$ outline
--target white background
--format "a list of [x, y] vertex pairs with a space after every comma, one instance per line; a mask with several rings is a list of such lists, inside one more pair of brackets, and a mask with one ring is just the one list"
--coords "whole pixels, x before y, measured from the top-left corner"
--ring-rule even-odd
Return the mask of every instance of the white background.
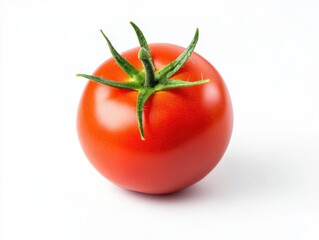
[[[238, 239], [290, 239], [319, 239], [319, 173], [319, 106], [319, 2], [315, 0], [277, 0], [181, 1], [103, 0], [77, 1], [3, 0], [0, 6], [1, 11], [0, 136], [0, 240], [33, 239]], [[196, 51], [210, 61], [219, 71], [227, 83], [234, 106], [235, 122], [232, 140], [222, 161], [204, 180], [182, 192], [165, 196], [151, 196], [129, 192], [112, 185], [95, 171], [83, 154], [78, 141], [75, 126], [77, 105], [86, 81], [75, 77], [76, 73], [92, 73], [98, 65], [111, 56], [99, 31], [101, 27], [120, 52], [138, 45], [134, 32], [128, 22], [132, 20], [143, 30], [149, 42], [168, 42], [187, 47], [197, 26], [200, 28], [200, 39]]]

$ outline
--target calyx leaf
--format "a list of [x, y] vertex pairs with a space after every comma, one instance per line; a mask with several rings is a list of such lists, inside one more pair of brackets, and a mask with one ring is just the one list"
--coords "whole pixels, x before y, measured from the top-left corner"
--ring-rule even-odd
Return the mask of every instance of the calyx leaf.
[[132, 22], [130, 22], [137, 36], [141, 48], [138, 54], [138, 56], [143, 65], [143, 70], [139, 70], [136, 68], [117, 52], [102, 30], [101, 32], [107, 43], [113, 57], [116, 62], [130, 78], [130, 81], [126, 82], [122, 82], [106, 79], [102, 77], [84, 74], [77, 74], [76, 76], [83, 77], [95, 82], [106, 85], [111, 87], [138, 91], [138, 94], [136, 106], [136, 113], [140, 135], [142, 140], [145, 140], [145, 136], [143, 124], [143, 109], [146, 102], [151, 95], [158, 91], [167, 90], [176, 88], [189, 87], [204, 84], [210, 81], [208, 79], [204, 79], [192, 82], [181, 80], [174, 80], [168, 79], [172, 76], [185, 64], [195, 49], [199, 36], [199, 30], [197, 29], [191, 42], [181, 55], [173, 61], [161, 69], [160, 68], [157, 72], [154, 66], [150, 49], [145, 37], [141, 30]]

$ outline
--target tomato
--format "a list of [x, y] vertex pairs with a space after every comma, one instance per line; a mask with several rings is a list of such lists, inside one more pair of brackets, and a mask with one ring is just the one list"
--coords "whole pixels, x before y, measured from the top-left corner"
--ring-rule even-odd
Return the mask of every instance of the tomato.
[[[147, 75], [147, 63], [141, 60], [140, 46], [122, 53], [123, 59], [116, 60], [116, 56], [103, 62], [92, 75], [80, 75], [90, 79], [85, 88], [78, 107], [77, 124], [77, 129], [80, 142], [85, 154], [95, 168], [105, 177], [118, 186], [135, 191], [152, 194], [164, 194], [174, 192], [185, 188], [197, 182], [207, 175], [217, 164], [223, 156], [231, 137], [233, 121], [233, 115], [230, 97], [226, 86], [222, 78], [215, 68], [199, 54], [193, 52], [185, 63], [167, 81], [183, 80], [189, 83], [194, 83], [199, 80], [209, 79], [209, 81], [188, 87], [180, 87], [154, 91], [146, 98], [142, 107], [140, 125], [136, 124], [139, 115], [136, 111], [140, 91], [104, 85], [92, 78], [97, 77], [101, 79], [111, 79], [115, 82], [123, 83], [133, 81], [131, 77], [118, 65], [119, 61], [125, 59], [135, 68], [143, 73], [141, 79]], [[147, 46], [152, 59], [151, 64], [155, 73], [167, 66], [185, 52], [185, 48], [170, 44], [154, 43]], [[109, 41], [110, 51], [115, 51]], [[157, 86], [146, 86], [148, 90]], [[138, 35], [139, 29], [133, 24]], [[140, 35], [141, 40], [146, 40]], [[146, 46], [144, 42], [141, 46]]]

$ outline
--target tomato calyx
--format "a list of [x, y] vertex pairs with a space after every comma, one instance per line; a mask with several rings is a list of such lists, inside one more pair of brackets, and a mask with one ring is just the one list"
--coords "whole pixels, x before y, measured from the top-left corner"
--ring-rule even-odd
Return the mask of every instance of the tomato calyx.
[[100, 30], [107, 43], [114, 60], [129, 77], [131, 79], [127, 82], [120, 82], [103, 78], [98, 76], [83, 74], [77, 74], [77, 76], [83, 77], [95, 82], [106, 85], [111, 87], [138, 91], [138, 94], [136, 106], [136, 113], [140, 135], [142, 140], [145, 140], [145, 135], [143, 125], [143, 109], [146, 102], [151, 95], [158, 91], [194, 86], [209, 82], [209, 79], [204, 79], [192, 82], [190, 82], [183, 80], [170, 79], [186, 62], [193, 52], [197, 43], [199, 34], [199, 30], [197, 29], [191, 42], [181, 55], [164, 67], [158, 70], [154, 66], [152, 56], [147, 42], [141, 30], [132, 22], [130, 22], [135, 31], [139, 42], [140, 48], [138, 53], [138, 57], [142, 63], [144, 69], [140, 70], [138, 69], [130, 63], [116, 51], [112, 44], [102, 30]]

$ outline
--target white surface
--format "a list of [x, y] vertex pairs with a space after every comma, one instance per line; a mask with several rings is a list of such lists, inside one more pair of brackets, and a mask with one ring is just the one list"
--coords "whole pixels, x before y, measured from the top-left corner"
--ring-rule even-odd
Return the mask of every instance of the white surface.
[[[1, 141], [0, 158], [0, 240], [27, 239], [171, 239], [290, 239], [319, 239], [319, 190], [318, 186], [319, 152], [318, 148], [319, 138], [319, 44], [319, 2], [315, 0], [271, 1], [202, 1], [188, 2], [162, 1], [158, 3], [134, 0], [100, 1], [44, 1], [4, 0], [1, 6], [1, 34], [0, 131]], [[84, 156], [78, 142], [75, 127], [76, 107], [86, 80], [74, 77], [76, 73], [91, 73], [106, 58], [111, 56], [98, 30], [102, 28], [120, 52], [136, 46], [137, 41], [129, 24], [130, 19], [139, 25], [150, 42], [169, 42], [184, 46], [189, 43], [196, 27], [200, 27], [200, 38], [196, 51], [213, 63], [225, 79], [232, 97], [235, 115], [235, 123], [232, 141], [222, 161], [209, 176], [194, 186], [177, 194], [165, 196], [150, 196], [128, 192], [112, 185], [94, 170]]]

